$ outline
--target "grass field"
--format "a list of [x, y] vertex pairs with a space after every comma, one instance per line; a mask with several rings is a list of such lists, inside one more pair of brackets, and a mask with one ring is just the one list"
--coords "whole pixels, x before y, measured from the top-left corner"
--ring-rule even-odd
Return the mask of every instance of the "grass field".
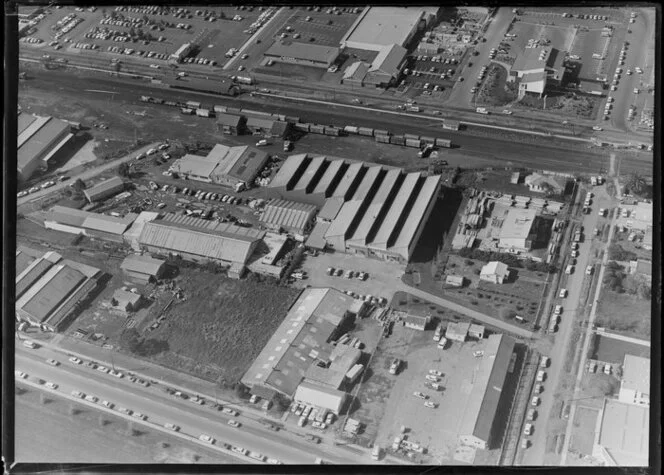
[[632, 295], [625, 293], [620, 294], [604, 287], [600, 295], [599, 303], [597, 314], [596, 325], [600, 327], [606, 327], [608, 331], [613, 331], [624, 335], [649, 340], [651, 333], [651, 301], [636, 295]]
[[626, 354], [648, 358], [650, 358], [650, 348], [645, 346], [599, 335], [595, 335], [592, 344], [592, 349], [589, 353], [590, 357], [595, 360], [619, 364], [623, 364], [624, 358]]
[[28, 391], [15, 397], [15, 424], [14, 435], [16, 461], [22, 463], [208, 463], [232, 463], [229, 459], [220, 454], [156, 431], [151, 431], [141, 426], [140, 435], [133, 437], [127, 437], [127, 420], [104, 413], [105, 426], [100, 428], [100, 412], [90, 411], [87, 406], [79, 406], [84, 410], [73, 417], [69, 412], [70, 404], [67, 400], [54, 396], [49, 396], [50, 403], [44, 404], [40, 402], [40, 391], [26, 387]]
[[[167, 341], [169, 349], [153, 357], [155, 362], [209, 379], [233, 383], [237, 382], [280, 324], [298, 292], [293, 288], [271, 286], [247, 281], [237, 281], [196, 269], [181, 268], [181, 274], [177, 284], [184, 289], [187, 301], [174, 305], [168, 310], [164, 324], [150, 334], [150, 338]], [[155, 317], [162, 307], [154, 307], [151, 317]]]

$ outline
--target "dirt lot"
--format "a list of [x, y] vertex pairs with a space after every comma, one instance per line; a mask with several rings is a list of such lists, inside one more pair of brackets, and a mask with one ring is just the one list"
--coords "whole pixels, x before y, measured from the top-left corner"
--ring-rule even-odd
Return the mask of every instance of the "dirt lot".
[[579, 406], [575, 413], [575, 419], [573, 423], [573, 428], [572, 438], [570, 442], [570, 450], [583, 455], [592, 455], [592, 451], [595, 437], [595, 426], [599, 410], [582, 406]]
[[[600, 327], [606, 327], [608, 331], [612, 331], [629, 336], [649, 340], [651, 333], [651, 326], [650, 322], [651, 310], [651, 304], [650, 299], [643, 298], [637, 294], [633, 295], [626, 293], [618, 293], [610, 290], [605, 285], [601, 291], [597, 313], [596, 325]], [[628, 276], [625, 280], [623, 286], [628, 287], [626, 281], [630, 280], [632, 276]]]
[[[152, 358], [155, 362], [205, 378], [231, 384], [237, 382], [280, 324], [298, 292], [292, 288], [271, 286], [249, 281], [239, 281], [215, 275], [213, 279], [209, 272], [181, 267], [176, 286], [183, 288], [187, 301], [173, 304], [163, 315], [167, 318], [158, 328], [149, 334], [150, 338], [168, 343], [168, 349]], [[157, 318], [163, 307], [154, 305], [151, 309], [146, 324]]]

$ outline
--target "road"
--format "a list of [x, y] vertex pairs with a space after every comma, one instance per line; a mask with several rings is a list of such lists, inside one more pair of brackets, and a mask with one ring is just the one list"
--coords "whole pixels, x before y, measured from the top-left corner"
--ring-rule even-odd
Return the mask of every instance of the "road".
[[[219, 412], [211, 413], [211, 408], [176, 399], [154, 385], [148, 388], [132, 383], [125, 378], [119, 379], [81, 365], [75, 365], [67, 360], [66, 355], [45, 347], [34, 350], [29, 350], [17, 345], [15, 367], [33, 377], [57, 383], [59, 393], [70, 394], [73, 389], [113, 402], [118, 407], [125, 407], [147, 415], [147, 422], [162, 425], [168, 422], [179, 425], [182, 433], [197, 437], [201, 434], [209, 434], [219, 441], [241, 446], [278, 459], [287, 464], [311, 464], [317, 456], [336, 464], [366, 464], [372, 461], [364, 454], [358, 455], [345, 451], [341, 457], [337, 453], [340, 449], [324, 445], [315, 445], [286, 430], [272, 432], [253, 419], [244, 415], [235, 418], [243, 424], [239, 429], [227, 425], [228, 417]], [[62, 362], [56, 369], [44, 362], [49, 358]]]
[[592, 307], [590, 313], [586, 330], [583, 341], [583, 345], [575, 382], [573, 395], [571, 399], [571, 405], [565, 435], [564, 444], [561, 453], [560, 465], [565, 466], [573, 428], [578, 396], [580, 391], [580, 385], [586, 370], [586, 363], [589, 347], [591, 341], [599, 298], [602, 287], [603, 277], [609, 257], [609, 247], [611, 244], [615, 228], [617, 213], [615, 213], [610, 223], [610, 230], [604, 250], [600, 270], [596, 277], [598, 284], [592, 302]]
[[[334, 105], [323, 109], [317, 104], [295, 103], [274, 97], [224, 98], [197, 93], [161, 89], [131, 80], [104, 77], [95, 79], [94, 88], [116, 92], [114, 101], [137, 103], [140, 95], [160, 95], [173, 100], [207, 100], [213, 103], [280, 113], [299, 117], [304, 121], [327, 124], [346, 125], [351, 122], [355, 125], [391, 130], [395, 133], [409, 133], [434, 136], [451, 139], [461, 153], [487, 160], [495, 161], [497, 165], [542, 169], [574, 173], [596, 173], [603, 168], [608, 168], [608, 152], [598, 149], [589, 150], [576, 144], [558, 143], [545, 139], [520, 138], [519, 134], [481, 137], [465, 132], [443, 131], [439, 123], [429, 118], [400, 118], [396, 120], [391, 114], [373, 110], [347, 110], [343, 105]], [[56, 88], [64, 94], [75, 94], [83, 99], [87, 96], [97, 99], [98, 93], [85, 91], [90, 88], [89, 78], [73, 75], [60, 71], [34, 71], [34, 79], [24, 82], [22, 94], [29, 94], [30, 88], [38, 88], [50, 91]], [[646, 174], [652, 174], [652, 154], [641, 154], [622, 167], [623, 174], [633, 169]]]
[[65, 188], [78, 179], [85, 181], [90, 179], [108, 170], [116, 168], [119, 164], [134, 160], [136, 156], [159, 144], [157, 143], [153, 143], [137, 149], [132, 153], [118, 159], [109, 161], [104, 164], [71, 177], [67, 182], [58, 182], [54, 186], [32, 193], [17, 200], [17, 205], [19, 206], [48, 196]]
[[[531, 441], [532, 446], [525, 451], [521, 450], [523, 456], [520, 465], [541, 465], [545, 458], [546, 441], [549, 434], [546, 425], [550, 418], [559, 416], [551, 413], [559, 402], [556, 398], [556, 392], [561, 380], [566, 376], [564, 372], [565, 361], [569, 351], [570, 340], [575, 327], [579, 324], [587, 310], [583, 294], [586, 266], [592, 262], [592, 230], [597, 224], [599, 218], [597, 214], [599, 207], [606, 207], [607, 203], [593, 203], [593, 212], [583, 216], [582, 224], [586, 238], [579, 245], [579, 255], [574, 273], [561, 280], [560, 288], [566, 288], [568, 293], [566, 298], [558, 298], [552, 303], [563, 305], [563, 310], [558, 331], [555, 335], [554, 343], [548, 354], [550, 358], [550, 367], [546, 370], [547, 378], [544, 384], [545, 391], [540, 395], [541, 403], [537, 410], [538, 415]], [[566, 260], [561, 267], [566, 266]], [[581, 194], [576, 199], [580, 200]]]
[[507, 323], [497, 318], [486, 315], [446, 299], [431, 294], [420, 289], [403, 284], [399, 290], [410, 293], [415, 296], [459, 313], [505, 331], [519, 336], [523, 338], [534, 339], [538, 337], [538, 335], [521, 327]]

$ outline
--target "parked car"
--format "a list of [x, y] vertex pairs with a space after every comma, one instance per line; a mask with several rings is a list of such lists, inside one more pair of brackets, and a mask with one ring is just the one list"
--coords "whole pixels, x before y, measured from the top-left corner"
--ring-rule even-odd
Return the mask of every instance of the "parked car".
[[241, 423], [233, 419], [231, 419], [228, 421], [228, 425], [232, 427], [239, 428], [241, 425]]
[[50, 358], [46, 360], [47, 363], [53, 366], [58, 366], [60, 364], [59, 361], [56, 360], [52, 358]]
[[69, 361], [75, 364], [80, 364], [83, 362], [78, 358], [73, 356], [69, 358]]
[[203, 434], [199, 436], [199, 440], [206, 442], [210, 444], [214, 444], [215, 440], [214, 438], [208, 435], [204, 434]]
[[540, 398], [538, 396], [534, 396], [531, 400], [531, 405], [534, 406], [538, 406], [540, 403]]

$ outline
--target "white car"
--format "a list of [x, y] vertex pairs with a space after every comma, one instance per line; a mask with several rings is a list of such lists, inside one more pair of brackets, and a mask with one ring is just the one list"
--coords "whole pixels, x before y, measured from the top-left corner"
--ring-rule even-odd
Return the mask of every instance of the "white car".
[[81, 398], [81, 399], [85, 397], [85, 394], [77, 390], [73, 390], [71, 393], [72, 396], [79, 398]]
[[424, 404], [424, 406], [431, 408], [436, 408], [438, 404], [430, 401], [426, 401]]
[[502, 111], [503, 114], [508, 115], [512, 115], [512, 111], [506, 109]]
[[96, 396], [92, 395], [86, 395], [84, 399], [90, 402], [95, 403], [99, 400], [98, 399]]
[[594, 125], [596, 126], [593, 126], [593, 130], [597, 131], [601, 131], [604, 129], [598, 125]]
[[100, 404], [110, 409], [113, 409], [114, 405], [115, 404], [106, 400], [103, 400]]
[[423, 399], [427, 399], [429, 397], [424, 394], [420, 392], [417, 391], [412, 394], [416, 397]]
[[103, 366], [99, 366], [98, 365], [97, 370], [104, 373], [109, 373], [110, 371], [109, 369]]
[[82, 361], [78, 358], [73, 356], [69, 358], [69, 361], [75, 364], [82, 364]]
[[111, 370], [110, 372], [109, 370], [109, 374], [118, 378], [123, 378], [124, 374], [120, 372], [115, 370]]
[[52, 358], [46, 360], [47, 363], [53, 366], [58, 366], [60, 364], [59, 361], [56, 360]]
[[561, 315], [563, 310], [563, 307], [560, 305], [556, 305], [554, 309], [554, 315]]
[[430, 369], [429, 372], [429, 374], [434, 376], [441, 377], [442, 377], [442, 372], [438, 371], [439, 370]]
[[540, 402], [540, 398], [538, 396], [534, 396], [531, 400], [531, 405], [534, 406], [538, 406]]
[[544, 368], [548, 367], [550, 360], [551, 359], [547, 356], [542, 356], [540, 363], [540, 367]]
[[171, 430], [176, 432], [180, 430], [180, 426], [170, 423], [166, 423], [164, 427]]
[[564, 288], [560, 290], [559, 294], [559, 298], [564, 298], [566, 297], [568, 292], [567, 289]]
[[132, 414], [132, 416], [138, 419], [143, 420], [143, 421], [147, 419], [147, 416], [144, 414], [137, 412], [136, 412]]
[[206, 442], [210, 444], [214, 444], [215, 440], [214, 438], [208, 435], [204, 434], [203, 434], [199, 436], [199, 440]]
[[437, 377], [433, 375], [429, 374], [430, 375], [426, 375], [426, 379], [429, 381], [436, 382], [438, 382], [438, 377]]
[[611, 374], [611, 365], [607, 363], [607, 364], [604, 365], [604, 370], [603, 368], [604, 374], [609, 375]]
[[248, 453], [247, 449], [244, 448], [240, 446], [234, 446], [230, 449], [234, 452], [239, 453], [243, 455], [245, 455]]
[[524, 427], [524, 429], [523, 433], [528, 436], [532, 434], [533, 430], [533, 425], [530, 423], [526, 423]]
[[25, 379], [29, 376], [24, 372], [20, 371], [15, 371], [15, 375], [19, 377], [20, 378]]
[[45, 385], [47, 388], [52, 389], [54, 390], [58, 388], [58, 385], [52, 382], [46, 382]]
[[228, 421], [228, 425], [232, 427], [239, 428], [241, 425], [242, 424], [233, 419], [231, 419]]

